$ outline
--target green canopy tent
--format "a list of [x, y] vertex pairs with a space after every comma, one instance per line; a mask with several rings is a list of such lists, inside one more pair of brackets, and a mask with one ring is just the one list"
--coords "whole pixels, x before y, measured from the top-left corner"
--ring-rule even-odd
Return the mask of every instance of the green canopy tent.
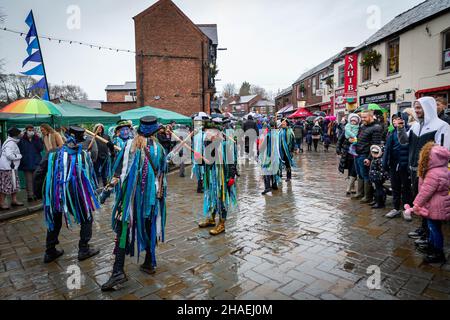
[[33, 116], [31, 115], [20, 115], [22, 116], [3, 114], [5, 115], [0, 114], [0, 122], [5, 121], [7, 127], [15, 126], [19, 127], [23, 127], [29, 124], [35, 125], [39, 125], [43, 123], [49, 123], [58, 126], [65, 126], [85, 124], [92, 124], [101, 123], [106, 125], [115, 123], [120, 120], [120, 116], [99, 110], [89, 108], [65, 101], [63, 101], [56, 105], [62, 116], [38, 115]]
[[192, 125], [192, 120], [191, 118], [175, 112], [163, 109], [151, 107], [150, 106], [147, 106], [136, 109], [128, 110], [118, 114], [122, 119], [127, 120], [131, 120], [135, 126], [139, 124], [139, 119], [144, 116], [152, 116], [156, 117], [161, 124], [168, 124], [174, 121], [178, 124], [187, 125]]

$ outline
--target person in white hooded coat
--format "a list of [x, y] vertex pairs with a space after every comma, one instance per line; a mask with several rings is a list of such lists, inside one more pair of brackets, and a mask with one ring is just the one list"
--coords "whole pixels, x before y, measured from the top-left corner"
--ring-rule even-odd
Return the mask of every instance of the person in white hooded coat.
[[17, 200], [17, 193], [19, 189], [19, 183], [18, 170], [22, 156], [19, 148], [17, 144], [20, 140], [20, 130], [16, 128], [10, 128], [8, 131], [8, 137], [3, 144], [1, 148], [0, 165], [0, 210], [8, 210], [9, 206], [5, 202], [7, 195], [11, 195], [11, 206], [21, 206], [25, 205]]
[[[414, 199], [418, 193], [418, 184], [419, 180], [417, 175], [419, 158], [420, 153], [425, 144], [432, 141], [450, 150], [450, 126], [438, 117], [436, 100], [432, 97], [422, 97], [416, 101], [414, 108], [417, 121], [411, 126], [409, 131], [405, 130], [403, 121], [398, 121], [398, 139], [401, 144], [409, 144], [409, 168], [411, 173], [413, 197]], [[419, 245], [426, 245], [426, 241], [427, 237], [426, 233], [428, 229], [426, 220], [424, 218], [422, 222], [422, 227], [408, 234], [411, 238], [420, 239], [415, 242]]]

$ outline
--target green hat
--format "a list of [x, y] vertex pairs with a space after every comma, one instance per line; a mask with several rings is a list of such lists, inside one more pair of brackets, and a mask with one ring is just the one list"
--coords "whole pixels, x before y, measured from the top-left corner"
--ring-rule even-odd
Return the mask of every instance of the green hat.
[[124, 127], [128, 127], [131, 128], [132, 126], [132, 121], [130, 120], [119, 120], [117, 123], [116, 127], [115, 128], [115, 132], [116, 132], [122, 128]]

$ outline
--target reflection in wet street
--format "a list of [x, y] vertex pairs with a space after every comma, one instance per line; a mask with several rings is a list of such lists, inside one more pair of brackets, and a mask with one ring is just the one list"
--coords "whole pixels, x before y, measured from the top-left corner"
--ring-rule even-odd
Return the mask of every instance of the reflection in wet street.
[[[0, 224], [0, 299], [450, 299], [450, 266], [422, 265], [422, 255], [414, 250], [413, 242], [406, 235], [420, 223], [417, 218], [411, 224], [400, 219], [390, 220], [383, 217], [388, 210], [374, 210], [351, 200], [345, 196], [346, 181], [337, 171], [338, 157], [331, 153], [309, 153], [297, 157], [297, 167], [293, 171], [293, 180], [275, 193], [261, 197], [263, 185], [258, 166], [248, 163], [240, 167], [239, 190], [239, 210], [230, 214], [225, 234], [212, 238], [207, 231], [196, 228], [202, 209], [202, 195], [196, 194], [196, 182], [188, 178], [179, 178], [176, 173], [169, 175], [168, 217], [165, 243], [157, 247], [158, 269], [154, 277], [140, 272], [137, 258], [127, 259], [126, 271], [130, 280], [112, 293], [101, 293], [100, 287], [108, 278], [112, 269], [112, 254], [114, 235], [110, 226], [110, 202], [97, 214], [91, 244], [101, 249], [101, 254], [84, 262], [77, 261], [78, 229], [70, 231], [63, 228], [59, 242], [65, 253], [57, 262], [47, 265], [42, 262], [45, 245], [45, 227], [42, 212]], [[379, 266], [381, 273], [379, 290], [371, 290], [366, 283], [372, 274], [367, 271], [370, 266]], [[72, 274], [66, 269], [72, 265], [80, 267], [82, 280], [78, 289], [70, 285]], [[448, 223], [443, 229], [448, 240], [450, 235]]]

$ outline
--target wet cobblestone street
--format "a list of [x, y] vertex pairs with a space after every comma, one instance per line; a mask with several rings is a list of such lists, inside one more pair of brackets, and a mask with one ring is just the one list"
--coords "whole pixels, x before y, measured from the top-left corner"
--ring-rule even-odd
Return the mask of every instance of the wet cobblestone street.
[[[345, 196], [346, 178], [337, 171], [338, 157], [331, 153], [309, 153], [296, 157], [298, 167], [293, 170], [292, 183], [283, 182], [281, 190], [261, 197], [262, 185], [258, 167], [253, 164], [241, 165], [238, 184], [239, 210], [229, 214], [226, 233], [212, 238], [206, 230], [200, 230], [197, 225], [202, 207], [202, 195], [196, 194], [196, 182], [188, 177], [180, 179], [175, 172], [169, 176], [168, 217], [165, 243], [159, 245], [157, 252], [158, 266], [156, 275], [150, 276], [141, 272], [136, 258], [127, 258], [126, 270], [129, 280], [116, 291], [102, 294], [100, 287], [108, 278], [112, 270], [113, 258], [112, 254], [114, 235], [111, 229], [111, 200], [96, 216], [91, 245], [101, 249], [100, 255], [83, 262], [77, 261], [78, 227], [71, 231], [63, 227], [60, 238], [60, 246], [66, 253], [55, 262], [47, 265], [42, 262], [45, 246], [45, 226], [42, 212], [0, 224], [0, 299], [299, 299], [450, 299], [450, 265], [422, 265], [422, 255], [415, 250], [413, 241], [406, 236], [419, 225], [419, 218], [409, 223], [399, 218], [390, 221], [383, 216], [390, 210], [390, 197], [386, 210], [373, 210]], [[82, 285], [80, 290], [70, 290], [67, 286], [67, 268], [72, 265], [80, 266], [82, 274]], [[381, 268], [381, 290], [370, 290], [366, 285], [368, 277], [367, 268], [374, 265]], [[449, 225], [445, 223], [446, 249], [448, 254], [450, 231]]]

